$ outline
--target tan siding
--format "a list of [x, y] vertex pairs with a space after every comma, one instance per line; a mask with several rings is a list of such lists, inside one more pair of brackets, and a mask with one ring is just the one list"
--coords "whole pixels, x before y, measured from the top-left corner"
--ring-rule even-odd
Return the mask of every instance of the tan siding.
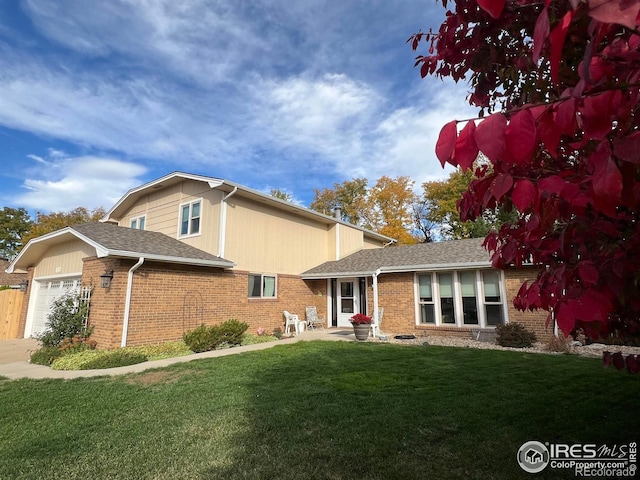
[[365, 237], [364, 240], [363, 245], [364, 249], [367, 249], [380, 248], [384, 246], [384, 242], [380, 241], [375, 241], [372, 239]]
[[349, 255], [363, 249], [363, 231], [341, 224], [339, 228], [340, 232], [340, 258], [344, 258]]
[[120, 226], [129, 227], [132, 217], [145, 216], [145, 229], [153, 231], [158, 231], [174, 238], [178, 238], [179, 209], [181, 204], [201, 198], [203, 202], [201, 212], [201, 235], [182, 239], [185, 243], [213, 254], [218, 254], [219, 233], [220, 204], [223, 193], [209, 188], [206, 183], [193, 181], [185, 181], [180, 184], [154, 191], [144, 196], [130, 209], [123, 216], [119, 222]]
[[329, 238], [326, 225], [298, 216], [292, 212], [287, 212], [253, 202], [235, 195], [229, 201], [225, 258], [237, 263], [237, 269], [254, 272], [298, 274], [325, 261], [330, 247], [327, 243]]
[[61, 276], [71, 274], [81, 273], [83, 264], [82, 259], [96, 254], [95, 249], [84, 242], [80, 240], [73, 240], [50, 247], [35, 266], [35, 277]]
[[328, 230], [327, 245], [327, 254], [326, 261], [332, 261], [337, 259], [336, 239], [337, 231], [340, 227], [337, 223], [329, 226]]

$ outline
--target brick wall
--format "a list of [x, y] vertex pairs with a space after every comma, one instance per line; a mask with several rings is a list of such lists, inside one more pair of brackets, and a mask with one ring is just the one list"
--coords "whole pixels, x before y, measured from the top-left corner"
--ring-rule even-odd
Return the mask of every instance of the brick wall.
[[[444, 326], [416, 325], [414, 278], [414, 273], [403, 273], [401, 274], [383, 274], [378, 277], [379, 307], [384, 307], [382, 330], [389, 333], [404, 333], [455, 336], [468, 338], [474, 328]], [[547, 311], [523, 312], [516, 310], [513, 306], [513, 300], [523, 282], [535, 278], [537, 271], [531, 267], [530, 269], [511, 270], [505, 271], [505, 278], [507, 297], [508, 316], [510, 322], [516, 322], [524, 324], [527, 328], [536, 332], [539, 340], [543, 341], [553, 334], [553, 329], [546, 329], [545, 324]], [[368, 278], [367, 313], [373, 312], [373, 296], [372, 279]]]
[[[278, 327], [284, 329], [283, 309], [298, 314], [304, 319], [305, 305], [316, 305], [319, 315], [326, 315], [326, 281], [304, 282], [297, 276], [277, 275], [277, 299], [248, 299], [248, 272], [225, 271], [218, 269], [146, 262], [134, 273], [128, 329], [127, 345], [140, 345], [180, 339], [185, 331], [191, 330], [203, 323], [209, 325], [221, 323], [232, 318], [248, 323], [250, 333], [255, 333], [260, 326], [269, 332]], [[111, 348], [120, 346], [123, 322], [128, 271], [136, 261], [93, 259], [84, 259], [83, 284], [97, 285], [93, 292], [89, 320], [94, 329], [93, 337], [98, 343], [99, 348]], [[115, 270], [112, 285], [108, 290], [100, 288], [99, 275], [110, 269]]]
[[18, 336], [15, 338], [24, 338], [29, 303], [33, 285], [34, 267], [29, 267], [27, 271], [27, 275], [28, 285], [23, 300], [18, 327]]
[[526, 328], [535, 332], [539, 341], [544, 341], [554, 335], [553, 324], [548, 329], [545, 325], [548, 314], [548, 312], [541, 310], [531, 312], [527, 311], [523, 312], [516, 309], [513, 305], [513, 300], [517, 294], [522, 284], [526, 281], [531, 281], [536, 278], [538, 271], [536, 268], [525, 268], [521, 269], [510, 269], [505, 271], [505, 280], [508, 299], [508, 313], [510, 321], [523, 324]]

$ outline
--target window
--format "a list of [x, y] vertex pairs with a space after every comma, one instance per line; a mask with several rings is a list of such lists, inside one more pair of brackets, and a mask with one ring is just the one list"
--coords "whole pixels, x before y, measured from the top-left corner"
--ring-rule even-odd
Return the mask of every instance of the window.
[[249, 298], [275, 298], [276, 294], [276, 277], [272, 275], [249, 274], [248, 279], [248, 294]]
[[145, 228], [145, 216], [139, 216], [141, 217], [132, 218], [130, 224], [130, 228], [144, 230]]
[[201, 204], [201, 200], [197, 200], [180, 206], [180, 236], [185, 236], [196, 235], [200, 233]]
[[502, 294], [502, 281], [501, 272], [494, 270], [464, 270], [460, 271], [429, 272], [421, 273], [415, 275], [416, 313], [418, 324], [427, 325], [469, 327], [478, 327], [483, 328], [492, 327], [505, 323], [504, 301]]
[[487, 325], [494, 326], [499, 325], [504, 323], [503, 314], [503, 309], [500, 291], [500, 279], [498, 271], [482, 271], [484, 293], [485, 313]]
[[453, 278], [453, 273], [438, 273], [438, 280], [440, 292], [440, 302], [442, 323], [449, 324], [456, 324], [455, 313], [454, 299]]
[[461, 290], [463, 313], [463, 323], [466, 325], [476, 325], [479, 323], [478, 316], [478, 311], [476, 295], [476, 271], [466, 271], [459, 273], [459, 277]]
[[427, 324], [435, 324], [435, 305], [433, 300], [432, 279], [431, 274], [418, 275], [419, 300], [420, 306], [420, 323]]

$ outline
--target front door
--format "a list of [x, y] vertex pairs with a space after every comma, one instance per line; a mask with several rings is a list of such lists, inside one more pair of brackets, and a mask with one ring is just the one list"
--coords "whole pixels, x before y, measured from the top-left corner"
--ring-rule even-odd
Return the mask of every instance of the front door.
[[339, 279], [337, 283], [337, 309], [338, 307], [337, 324], [338, 327], [351, 327], [351, 324], [349, 320], [355, 313], [360, 313], [359, 296], [359, 282], [355, 279]]

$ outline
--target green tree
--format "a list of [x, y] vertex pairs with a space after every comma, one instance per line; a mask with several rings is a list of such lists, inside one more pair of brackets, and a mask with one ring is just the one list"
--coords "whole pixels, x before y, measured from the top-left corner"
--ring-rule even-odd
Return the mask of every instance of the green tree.
[[85, 207], [79, 207], [68, 212], [52, 212], [48, 214], [37, 212], [36, 222], [32, 226], [21, 238], [22, 245], [26, 244], [29, 240], [54, 231], [70, 226], [90, 222], [95, 222], [100, 220], [107, 212], [101, 207], [96, 209], [90, 210]]
[[463, 171], [459, 168], [451, 173], [446, 180], [427, 182], [423, 183], [424, 220], [435, 225], [442, 239], [456, 239], [485, 237], [492, 230], [497, 231], [503, 223], [512, 218], [513, 214], [501, 209], [485, 211], [483, 215], [472, 221], [462, 221], [457, 206], [462, 197], [475, 177], [472, 170]]
[[284, 201], [291, 202], [293, 198], [291, 194], [285, 192], [277, 188], [272, 188], [270, 191], [270, 195], [273, 197], [277, 198]]
[[342, 220], [356, 225], [361, 226], [363, 221], [363, 213], [366, 207], [367, 187], [368, 182], [366, 178], [355, 178], [349, 181], [345, 181], [341, 184], [335, 183], [333, 189], [314, 190], [314, 199], [310, 205], [311, 209], [327, 215], [333, 215], [333, 211], [338, 206], [341, 210], [341, 214]]
[[22, 236], [32, 228], [33, 223], [26, 209], [22, 208], [17, 209], [9, 207], [4, 207], [0, 212], [0, 256], [10, 259], [15, 256], [23, 245]]

